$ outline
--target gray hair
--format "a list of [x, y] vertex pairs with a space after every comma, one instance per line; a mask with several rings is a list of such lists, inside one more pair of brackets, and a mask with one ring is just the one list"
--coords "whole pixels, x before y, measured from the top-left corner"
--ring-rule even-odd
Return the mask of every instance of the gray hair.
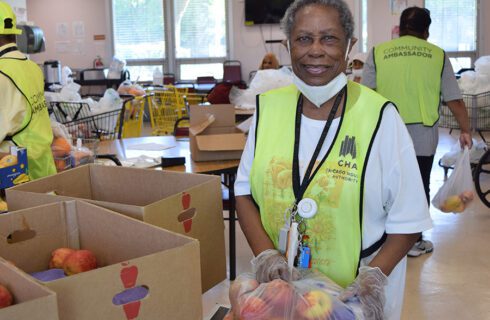
[[310, 5], [315, 4], [332, 7], [338, 11], [341, 23], [343, 28], [346, 35], [346, 39], [352, 38], [354, 29], [354, 23], [352, 14], [347, 4], [342, 0], [295, 0], [289, 7], [286, 11], [284, 16], [281, 21], [281, 28], [286, 35], [288, 40], [290, 40], [291, 32], [293, 27], [295, 23], [295, 18], [298, 11], [306, 6]]

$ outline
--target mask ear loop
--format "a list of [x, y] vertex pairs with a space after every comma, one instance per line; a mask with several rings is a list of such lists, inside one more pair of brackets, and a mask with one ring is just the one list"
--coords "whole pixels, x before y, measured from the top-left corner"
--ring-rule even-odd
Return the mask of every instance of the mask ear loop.
[[287, 52], [288, 50], [289, 55], [291, 55], [290, 47], [290, 43], [288, 38], [286, 42]]
[[346, 61], [348, 60], [349, 50], [351, 42], [351, 38], [348, 39], [348, 40], [346, 52], [344, 60]]

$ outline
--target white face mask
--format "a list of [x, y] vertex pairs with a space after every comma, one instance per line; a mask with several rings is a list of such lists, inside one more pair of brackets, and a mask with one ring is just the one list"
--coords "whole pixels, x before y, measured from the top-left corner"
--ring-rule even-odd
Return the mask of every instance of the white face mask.
[[[337, 94], [347, 83], [347, 76], [342, 72], [339, 74], [327, 84], [322, 86], [312, 86], [307, 84], [299, 78], [296, 75], [293, 70], [293, 82], [301, 93], [318, 108]], [[345, 60], [347, 60], [350, 47], [351, 39], [348, 39], [347, 49], [345, 56]], [[289, 41], [287, 41], [288, 52], [290, 50]]]
[[363, 68], [362, 70], [362, 68], [360, 69], [352, 69], [352, 73], [354, 77], [362, 77]]
[[336, 95], [347, 83], [347, 76], [343, 73], [339, 74], [327, 84], [322, 86], [313, 86], [309, 85], [304, 82], [293, 73], [293, 82], [301, 93], [310, 101], [317, 107], [320, 108], [322, 104], [326, 102]]

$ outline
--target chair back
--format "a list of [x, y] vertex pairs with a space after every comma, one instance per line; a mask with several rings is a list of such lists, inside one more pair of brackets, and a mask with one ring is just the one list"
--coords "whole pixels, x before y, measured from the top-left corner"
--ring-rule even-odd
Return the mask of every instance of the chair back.
[[228, 60], [223, 62], [223, 82], [228, 83], [237, 84], [241, 82], [242, 81], [241, 72], [241, 65], [240, 61], [236, 60]]

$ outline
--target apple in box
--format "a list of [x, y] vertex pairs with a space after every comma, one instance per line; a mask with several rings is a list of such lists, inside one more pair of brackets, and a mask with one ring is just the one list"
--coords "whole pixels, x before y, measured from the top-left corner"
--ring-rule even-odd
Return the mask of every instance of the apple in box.
[[59, 248], [54, 250], [51, 254], [51, 258], [49, 264], [49, 268], [63, 268], [63, 264], [66, 258], [71, 254], [75, 252], [75, 250], [70, 248], [66, 248], [62, 247], [64, 248]]
[[63, 268], [66, 275], [71, 275], [91, 270], [97, 268], [97, 263], [95, 255], [91, 251], [87, 250], [76, 250], [76, 251], [67, 256], [63, 264]]
[[0, 309], [3, 308], [7, 307], [11, 305], [12, 305], [13, 299], [13, 298], [9, 290], [4, 286], [0, 284]]

